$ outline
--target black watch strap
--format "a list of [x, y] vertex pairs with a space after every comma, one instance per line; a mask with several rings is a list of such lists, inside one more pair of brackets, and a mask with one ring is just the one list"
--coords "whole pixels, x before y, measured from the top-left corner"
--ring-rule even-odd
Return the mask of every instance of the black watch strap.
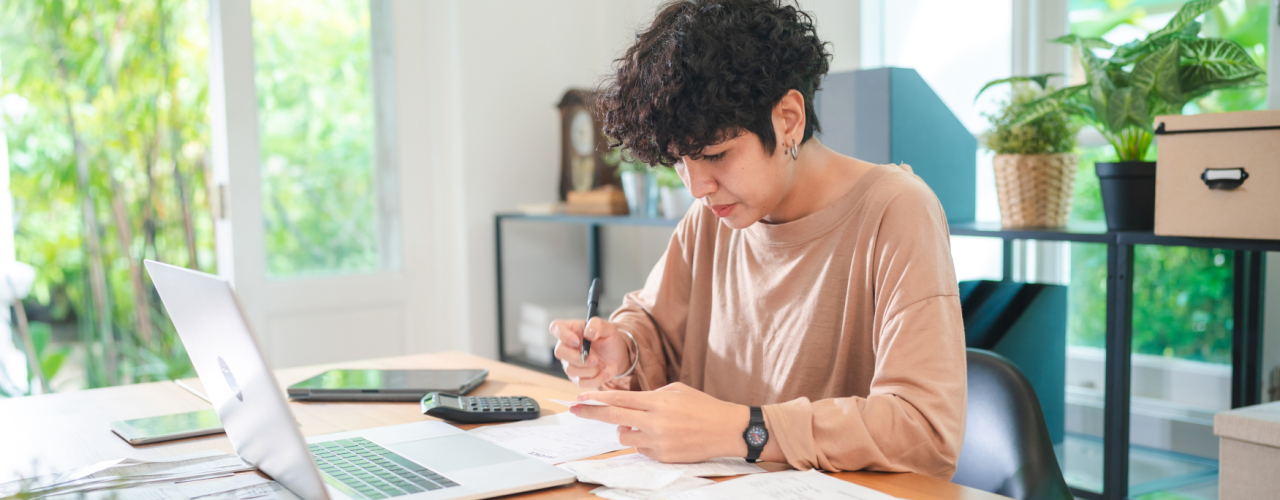
[[[750, 407], [750, 418], [748, 426], [744, 433], [744, 439], [746, 442], [748, 450], [745, 458], [747, 462], [752, 463], [756, 462], [761, 454], [768, 439], [768, 435], [765, 424], [761, 407]], [[762, 437], [764, 439], [752, 439], [751, 433], [755, 430], [757, 438]], [[752, 445], [754, 441], [757, 445]]]

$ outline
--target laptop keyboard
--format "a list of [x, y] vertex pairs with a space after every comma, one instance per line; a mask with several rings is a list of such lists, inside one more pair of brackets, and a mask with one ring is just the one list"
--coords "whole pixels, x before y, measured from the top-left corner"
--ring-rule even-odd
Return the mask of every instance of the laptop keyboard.
[[317, 465], [322, 472], [369, 499], [379, 499], [407, 495], [420, 492], [458, 486], [455, 482], [429, 469], [411, 461], [364, 438], [355, 438], [310, 444], [310, 450]]

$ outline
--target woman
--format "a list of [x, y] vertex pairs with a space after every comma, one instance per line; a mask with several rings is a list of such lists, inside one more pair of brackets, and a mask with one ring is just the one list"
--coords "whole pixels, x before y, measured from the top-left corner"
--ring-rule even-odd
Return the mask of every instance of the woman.
[[[615, 65], [616, 73], [604, 84], [601, 104], [607, 134], [633, 157], [659, 168], [674, 167], [698, 202], [685, 215], [642, 290], [630, 293], [609, 320], [559, 320], [550, 325], [565, 372], [581, 387], [604, 390], [581, 395], [612, 406], [574, 406], [575, 415], [619, 425], [619, 441], [663, 462], [694, 462], [724, 455], [787, 463], [799, 469], [910, 471], [950, 480], [963, 438], [966, 397], [964, 334], [945, 216], [936, 196], [906, 165], [875, 165], [838, 154], [815, 140], [814, 92], [828, 67], [829, 56], [808, 14], [777, 0], [685, 0], [667, 4]], [[592, 342], [587, 360], [580, 358], [583, 337]]]

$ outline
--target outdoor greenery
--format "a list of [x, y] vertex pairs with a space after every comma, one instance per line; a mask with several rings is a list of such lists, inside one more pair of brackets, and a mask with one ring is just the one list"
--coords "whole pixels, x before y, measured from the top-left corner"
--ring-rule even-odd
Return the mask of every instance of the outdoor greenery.
[[[1233, 255], [1227, 251], [1177, 247], [1139, 246], [1135, 248], [1134, 304], [1134, 352], [1225, 364], [1231, 363], [1232, 303], [1231, 299]], [[1068, 332], [1070, 344], [1103, 348], [1105, 332], [1106, 246], [1091, 244], [1072, 244], [1070, 306]], [[1239, 43], [1258, 65], [1266, 63], [1268, 3], [1262, 0], [1225, 1], [1205, 13], [1201, 20], [1206, 33]], [[1072, 9], [1094, 7], [1108, 12], [1098, 20], [1071, 24], [1074, 34], [1092, 39], [1124, 30], [1146, 30], [1147, 18], [1159, 15], [1161, 6], [1178, 10], [1178, 2], [1147, 2], [1088, 0], [1072, 0]], [[1094, 163], [1115, 160], [1114, 147], [1082, 148], [1072, 220], [1099, 221], [1104, 217]], [[1265, 109], [1265, 89], [1248, 87], [1213, 91], [1187, 103], [1182, 112], [1191, 113]], [[1146, 158], [1154, 158], [1154, 146]]]
[[374, 104], [371, 73], [370, 7], [368, 0], [281, 0], [253, 2], [256, 83], [258, 88], [263, 209], [268, 274], [278, 276], [371, 270], [379, 266], [377, 213], [374, 183]]
[[[177, 0], [0, 0], [0, 130], [4, 135], [15, 206], [16, 258], [35, 267], [38, 278], [27, 301], [36, 348], [49, 377], [63, 370], [63, 388], [91, 387], [194, 376], [190, 363], [141, 264], [148, 258], [214, 273], [213, 218], [209, 208], [208, 47], [207, 2]], [[263, 218], [268, 274], [275, 276], [368, 269], [379, 265], [374, 181], [374, 131], [369, 2], [356, 0], [252, 2], [263, 180]]]
[[[1238, 41], [1224, 38], [1201, 38], [1202, 24], [1195, 19], [1221, 4], [1225, 0], [1194, 0], [1184, 4], [1166, 25], [1143, 38], [1118, 46], [1104, 39], [1071, 34], [1058, 38], [1053, 42], [1073, 45], [1081, 60], [1087, 82], [1060, 89], [1016, 108], [1014, 124], [1023, 124], [1049, 113], [1065, 112], [1078, 117], [1096, 128], [1113, 146], [1119, 161], [1143, 161], [1153, 141], [1152, 117], [1165, 114], [1182, 114], [1185, 104], [1214, 90], [1264, 85], [1262, 67]], [[983, 90], [997, 84], [1013, 82], [1035, 82], [1042, 85], [1051, 74], [1001, 79], [988, 83]], [[1112, 50], [1112, 54], [1106, 58], [1096, 55], [1094, 49]]]
[[8, 0], [0, 4], [0, 128], [5, 135], [14, 206], [16, 258], [35, 267], [38, 275], [27, 304], [46, 371], [57, 372], [68, 353], [49, 344], [62, 332], [80, 341], [77, 357], [87, 387], [191, 376], [192, 368], [140, 264], [147, 258], [205, 270], [213, 270], [212, 221], [207, 207], [206, 32], [202, 4], [175, 0], [124, 2], [107, 0], [39, 1]]
[[1076, 146], [1076, 136], [1080, 127], [1065, 112], [1047, 113], [1024, 123], [1016, 123], [1017, 119], [1016, 111], [1023, 106], [1053, 91], [1042, 87], [1038, 89], [1024, 83], [1013, 85], [1010, 98], [1000, 103], [999, 113], [985, 115], [993, 126], [983, 137], [986, 147], [998, 154], [1049, 154], [1074, 152]]

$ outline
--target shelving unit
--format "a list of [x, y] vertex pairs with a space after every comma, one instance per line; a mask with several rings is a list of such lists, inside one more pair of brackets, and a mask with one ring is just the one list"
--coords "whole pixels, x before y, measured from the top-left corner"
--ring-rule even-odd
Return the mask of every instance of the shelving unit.
[[[1261, 403], [1261, 343], [1265, 273], [1265, 251], [1280, 251], [1280, 240], [1251, 240], [1160, 236], [1148, 231], [1108, 231], [1103, 223], [1083, 223], [1055, 229], [1006, 229], [994, 222], [968, 222], [949, 225], [951, 235], [996, 238], [1003, 240], [1003, 268], [1006, 279], [1012, 275], [1012, 246], [1014, 240], [1055, 241], [1106, 244], [1108, 253], [1104, 427], [1103, 493], [1072, 489], [1075, 495], [1082, 498], [1124, 499], [1128, 493], [1130, 390], [1131, 385], [1134, 245], [1179, 246], [1230, 250], [1234, 252], [1233, 287], [1232, 408]], [[594, 216], [499, 214], [495, 217], [495, 236], [497, 269], [498, 339], [502, 360], [561, 376], [559, 368], [543, 366], [504, 354], [502, 229], [504, 220], [583, 225], [587, 230], [587, 251], [590, 276], [595, 279], [601, 275], [600, 228], [604, 226], [641, 226], [674, 227], [679, 220], [621, 216]]]

